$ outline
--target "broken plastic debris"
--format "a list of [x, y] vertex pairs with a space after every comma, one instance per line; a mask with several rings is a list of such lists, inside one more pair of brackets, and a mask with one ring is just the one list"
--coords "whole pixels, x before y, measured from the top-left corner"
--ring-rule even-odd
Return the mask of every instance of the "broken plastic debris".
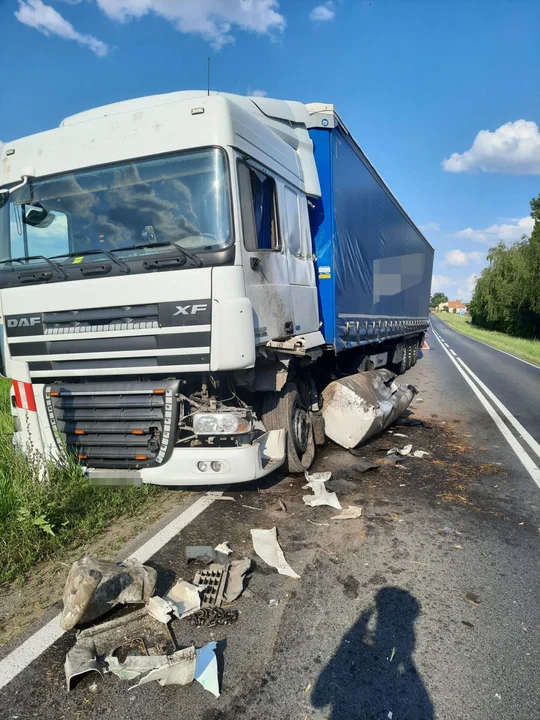
[[427, 451], [422, 450], [418, 450], [413, 452], [413, 456], [417, 458], [422, 458], [427, 455], [429, 455], [429, 452]]
[[[334, 478], [328, 482], [327, 489], [340, 495], [348, 495], [357, 490], [357, 484], [350, 480], [341, 477], [339, 478]], [[347, 473], [348, 476], [353, 477], [353, 476]]]
[[174, 614], [181, 619], [192, 613], [201, 607], [201, 598], [200, 594], [204, 588], [196, 584], [190, 583], [184, 580], [179, 580], [173, 585], [163, 599], [172, 605]]
[[172, 603], [159, 596], [154, 596], [149, 599], [147, 607], [150, 615], [161, 622], [167, 624], [171, 619], [171, 614], [175, 608]]
[[186, 562], [195, 561], [205, 562], [207, 565], [213, 562], [226, 563], [228, 559], [228, 556], [232, 551], [226, 542], [224, 542], [214, 548], [210, 546], [186, 546], [184, 551]]
[[229, 603], [234, 601], [243, 593], [245, 577], [251, 567], [252, 563], [251, 559], [246, 557], [241, 560], [233, 561], [230, 566], [226, 582], [224, 595], [223, 595], [225, 602]]
[[90, 642], [84, 645], [76, 645], [67, 653], [64, 666], [67, 691], [69, 692], [72, 688], [72, 680], [85, 674], [92, 671], [97, 672], [102, 676], [102, 671], [100, 665], [97, 660], [94, 643]]
[[154, 655], [150, 656], [146, 655], [129, 655], [125, 658], [124, 662], [120, 662], [117, 656], [111, 654], [104, 658], [111, 673], [123, 680], [131, 680], [162, 666], [167, 665], [168, 661], [167, 656], [163, 655]]
[[333, 520], [337, 520], [356, 519], [360, 517], [362, 513], [362, 508], [358, 506], [349, 505], [349, 507], [341, 512], [340, 514], [336, 515], [331, 518]]
[[392, 448], [388, 450], [387, 455], [392, 455], [396, 453], [402, 456], [406, 456], [411, 452], [412, 448], [412, 444], [407, 444], [402, 448], [400, 449], [396, 447]]
[[86, 556], [72, 564], [68, 575], [63, 594], [63, 602], [64, 606], [60, 622], [61, 626], [64, 630], [70, 630], [78, 624], [88, 623], [109, 611], [118, 604], [137, 603], [147, 603], [154, 590], [157, 578], [156, 570], [141, 564], [135, 558], [119, 563]]
[[400, 385], [395, 382], [396, 375], [385, 369], [364, 372], [345, 377], [330, 383], [322, 393], [322, 412], [325, 422], [325, 433], [330, 439], [346, 448], [351, 448], [389, 426], [404, 412], [411, 402], [417, 391], [412, 385]]
[[335, 492], [328, 492], [324, 483], [332, 477], [330, 472], [313, 473], [311, 475], [307, 472], [304, 473], [308, 484], [302, 488], [310, 488], [314, 495], [306, 495], [302, 497], [303, 501], [307, 506], [314, 507], [323, 505], [327, 505], [341, 510], [341, 504]]
[[394, 437], [409, 437], [406, 434], [394, 432]]
[[222, 542], [214, 548], [215, 551], [224, 555], [229, 555], [232, 553], [232, 549], [229, 546], [227, 542]]
[[280, 574], [286, 575], [295, 578], [300, 577], [290, 566], [285, 559], [282, 549], [279, 544], [277, 538], [277, 531], [275, 527], [271, 529], [251, 529], [253, 547], [257, 555], [270, 566], [276, 568]]
[[395, 656], [396, 652], [396, 647], [393, 647], [391, 653], [389, 660], [389, 662], [392, 662]]
[[228, 567], [219, 564], [213, 563], [205, 569], [197, 572], [194, 578], [194, 584], [200, 586], [202, 591], [201, 602], [201, 607], [208, 607], [221, 606], [228, 572]]
[[195, 680], [201, 684], [203, 688], [213, 694], [216, 698], [220, 696], [218, 669], [217, 660], [215, 652], [217, 646], [217, 642], [211, 642], [196, 651], [196, 655]]
[[161, 686], [174, 684], [183, 685], [191, 683], [195, 677], [196, 667], [196, 649], [192, 646], [178, 651], [168, 656], [151, 656], [146, 659], [155, 660], [161, 664], [159, 664], [130, 689], [157, 680]]

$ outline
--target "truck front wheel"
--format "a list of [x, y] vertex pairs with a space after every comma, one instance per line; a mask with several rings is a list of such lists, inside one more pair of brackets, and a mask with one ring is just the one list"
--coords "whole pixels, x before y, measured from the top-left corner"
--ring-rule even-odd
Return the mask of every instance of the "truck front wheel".
[[315, 441], [310, 412], [304, 406], [297, 388], [294, 383], [288, 381], [280, 392], [266, 392], [264, 398], [261, 419], [267, 430], [285, 429], [287, 431], [286, 456], [285, 466], [288, 471], [294, 473], [302, 473], [310, 468], [315, 456]]

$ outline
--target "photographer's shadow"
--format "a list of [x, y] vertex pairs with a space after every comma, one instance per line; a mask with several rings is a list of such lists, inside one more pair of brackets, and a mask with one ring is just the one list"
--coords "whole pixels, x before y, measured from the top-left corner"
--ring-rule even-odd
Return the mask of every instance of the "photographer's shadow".
[[435, 720], [433, 706], [412, 658], [415, 645], [414, 623], [420, 612], [420, 604], [408, 591], [395, 587], [384, 587], [377, 593], [375, 606], [363, 613], [353, 627], [347, 632], [335, 654], [318, 678], [311, 697], [312, 705], [317, 708], [331, 707], [331, 720], [403, 720]]

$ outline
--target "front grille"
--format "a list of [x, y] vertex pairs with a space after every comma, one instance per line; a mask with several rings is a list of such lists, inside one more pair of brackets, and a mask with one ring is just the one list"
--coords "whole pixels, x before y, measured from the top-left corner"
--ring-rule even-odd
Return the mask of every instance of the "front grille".
[[159, 327], [158, 314], [159, 309], [157, 304], [77, 310], [61, 312], [45, 312], [42, 316], [44, 334], [63, 334], [114, 331], [136, 329], [150, 329]]
[[47, 385], [44, 390], [48, 415], [60, 449], [77, 457], [85, 465], [97, 468], [122, 468], [135, 469], [159, 465], [167, 460], [174, 446], [179, 407], [177, 396], [179, 382], [174, 379], [162, 382], [104, 383], [88, 383]]

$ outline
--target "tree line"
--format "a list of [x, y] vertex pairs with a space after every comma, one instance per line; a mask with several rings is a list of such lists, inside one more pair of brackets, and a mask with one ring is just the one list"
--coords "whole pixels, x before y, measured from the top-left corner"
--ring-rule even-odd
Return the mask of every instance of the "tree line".
[[473, 324], [517, 336], [536, 339], [540, 337], [540, 196], [530, 201], [531, 215], [535, 222], [530, 237], [523, 236], [521, 240], [509, 245], [502, 241], [496, 246], [490, 249], [487, 256], [489, 264], [482, 272], [477, 282], [471, 302], [468, 307]]

